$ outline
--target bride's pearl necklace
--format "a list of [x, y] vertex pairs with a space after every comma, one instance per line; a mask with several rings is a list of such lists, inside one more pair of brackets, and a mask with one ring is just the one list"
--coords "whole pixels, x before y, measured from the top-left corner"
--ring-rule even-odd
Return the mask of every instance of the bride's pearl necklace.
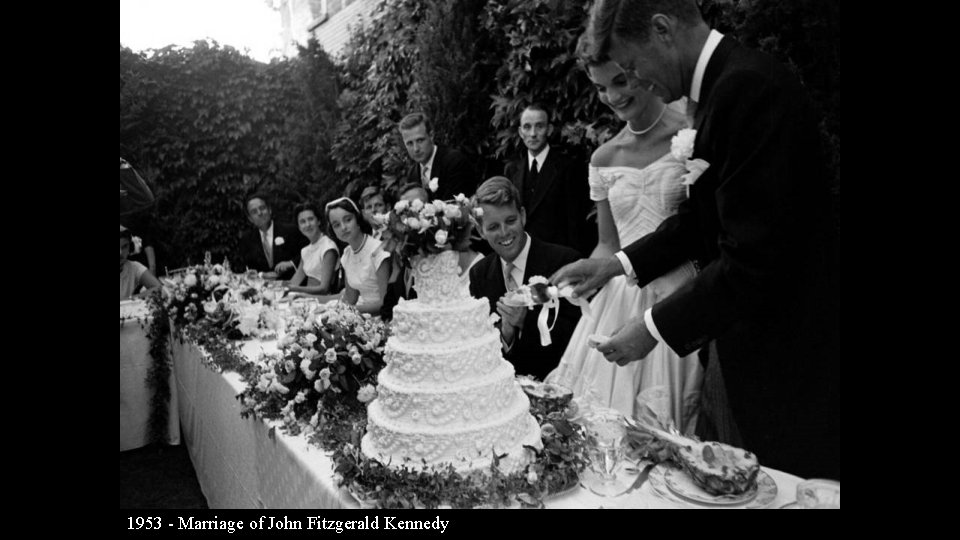
[[627, 128], [630, 133], [634, 135], [643, 135], [647, 133], [653, 129], [660, 121], [664, 115], [667, 108], [667, 106], [665, 103], [663, 107], [657, 118], [646, 128], [641, 130], [634, 130], [630, 125], [629, 120], [627, 123]]

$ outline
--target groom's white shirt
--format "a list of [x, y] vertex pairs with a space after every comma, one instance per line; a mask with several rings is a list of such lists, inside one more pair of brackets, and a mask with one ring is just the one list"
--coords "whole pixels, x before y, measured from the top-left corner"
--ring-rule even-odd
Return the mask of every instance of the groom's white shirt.
[[[702, 83], [704, 74], [710, 59], [723, 37], [721, 33], [715, 30], [711, 30], [698, 58], [688, 96], [691, 102], [699, 103]], [[659, 342], [665, 342], [657, 328], [652, 316], [652, 307], [644, 311], [645, 325], [652, 336]], [[629, 259], [623, 251], [619, 251], [614, 254], [622, 265], [626, 276], [635, 283], [636, 279], [635, 272]]]

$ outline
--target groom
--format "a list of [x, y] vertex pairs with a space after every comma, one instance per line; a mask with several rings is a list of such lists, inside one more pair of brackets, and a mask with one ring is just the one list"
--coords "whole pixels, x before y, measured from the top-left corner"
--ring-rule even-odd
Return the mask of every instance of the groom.
[[693, 157], [710, 165], [690, 188], [690, 198], [653, 233], [628, 246], [609, 259], [579, 261], [556, 272], [551, 281], [576, 283], [575, 293], [582, 294], [600, 286], [615, 275], [626, 274], [642, 286], [690, 258], [701, 268], [698, 277], [660, 303], [629, 321], [610, 339], [597, 346], [609, 361], [624, 365], [644, 358], [660, 340], [682, 357], [701, 347], [720, 363], [732, 412], [746, 448], [759, 456], [761, 463], [802, 476], [839, 477], [839, 300], [836, 295], [838, 241], [831, 217], [829, 192], [819, 147], [817, 124], [809, 99], [796, 77], [778, 62], [708, 28], [692, 0], [600, 0], [594, 5], [587, 31], [599, 56], [606, 53], [626, 71], [632, 84], [647, 88], [668, 103], [686, 95], [696, 106]]

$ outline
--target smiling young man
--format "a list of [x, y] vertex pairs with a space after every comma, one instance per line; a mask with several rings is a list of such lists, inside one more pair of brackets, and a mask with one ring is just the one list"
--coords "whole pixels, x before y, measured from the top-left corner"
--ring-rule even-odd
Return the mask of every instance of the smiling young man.
[[501, 318], [499, 325], [505, 358], [513, 364], [517, 374], [533, 376], [541, 380], [557, 366], [580, 316], [580, 310], [568, 302], [561, 302], [557, 321], [551, 333], [552, 344], [545, 347], [541, 345], [536, 320], [542, 308], [511, 307], [503, 303], [503, 297], [507, 291], [525, 283], [534, 275], [548, 276], [562, 266], [578, 259], [580, 255], [571, 248], [541, 241], [525, 233], [526, 213], [520, 202], [520, 196], [515, 186], [506, 177], [498, 176], [487, 180], [478, 189], [473, 201], [484, 213], [479, 219], [480, 233], [494, 251], [470, 269], [470, 291], [472, 296], [488, 298], [492, 312], [496, 312]]
[[587, 215], [592, 205], [589, 195], [586, 161], [578, 164], [548, 143], [552, 130], [549, 112], [541, 104], [531, 103], [522, 110], [519, 120], [518, 133], [525, 147], [520, 156], [505, 166], [504, 173], [518, 189], [521, 197], [521, 204], [526, 212], [526, 229], [532, 236], [545, 241], [574, 248], [587, 256], [594, 247], [597, 239], [595, 222], [587, 222]]

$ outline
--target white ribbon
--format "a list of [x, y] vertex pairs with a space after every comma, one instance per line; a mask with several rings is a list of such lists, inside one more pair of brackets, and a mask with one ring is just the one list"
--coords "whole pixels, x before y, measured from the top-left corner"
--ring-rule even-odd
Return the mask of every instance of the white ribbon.
[[[541, 346], [549, 346], [552, 342], [550, 332], [554, 326], [559, 315], [559, 303], [558, 299], [554, 298], [542, 305], [540, 313], [538, 317], [537, 325], [539, 330]], [[549, 314], [551, 310], [556, 311], [553, 319], [553, 323], [548, 325]]]

